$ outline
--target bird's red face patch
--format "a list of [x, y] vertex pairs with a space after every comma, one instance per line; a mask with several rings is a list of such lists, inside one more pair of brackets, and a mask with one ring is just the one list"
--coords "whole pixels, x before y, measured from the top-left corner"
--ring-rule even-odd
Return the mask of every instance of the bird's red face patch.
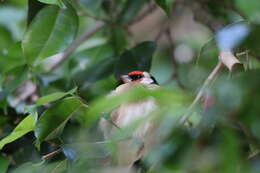
[[133, 71], [127, 74], [130, 76], [137, 75], [143, 75], [143, 72], [141, 71]]
[[144, 75], [142, 71], [133, 71], [129, 73], [128, 74], [128, 75], [131, 80], [131, 81], [135, 81], [136, 82], [141, 81], [144, 76]]

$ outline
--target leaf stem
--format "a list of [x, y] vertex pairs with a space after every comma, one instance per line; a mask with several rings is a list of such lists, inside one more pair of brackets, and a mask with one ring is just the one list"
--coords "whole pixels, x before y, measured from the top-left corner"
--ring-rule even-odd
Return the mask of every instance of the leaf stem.
[[49, 159], [53, 157], [62, 152], [62, 149], [57, 149], [59, 150], [56, 150], [52, 152], [42, 156], [43, 161], [44, 160]]

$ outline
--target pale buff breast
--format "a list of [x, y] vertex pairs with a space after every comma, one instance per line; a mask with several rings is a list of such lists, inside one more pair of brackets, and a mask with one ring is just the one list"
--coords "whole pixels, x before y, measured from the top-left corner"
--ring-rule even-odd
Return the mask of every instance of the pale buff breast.
[[[119, 129], [117, 128], [124, 128], [140, 120], [141, 122], [134, 131], [130, 133], [132, 137], [132, 139], [125, 140], [118, 143], [117, 156], [117, 161], [118, 165], [124, 166], [130, 165], [138, 159], [142, 157], [142, 156], [148, 148], [150, 148], [151, 144], [154, 143], [153, 130], [156, 126], [152, 117], [152, 113], [157, 107], [156, 100], [152, 97], [132, 103], [127, 103], [123, 104], [113, 111], [110, 116], [112, 121], [115, 125], [111, 123], [104, 119], [101, 119], [100, 124], [101, 129], [104, 133], [105, 138], [108, 139]], [[124, 84], [119, 86], [112, 92], [110, 96], [116, 95], [121, 93], [125, 91], [134, 86], [132, 83], [130, 84]], [[149, 89], [154, 89], [160, 87], [157, 85], [149, 85]], [[138, 139], [143, 145], [136, 146], [135, 139]]]
[[149, 117], [152, 113], [157, 107], [156, 102], [152, 97], [148, 99], [141, 101], [136, 102], [138, 103], [130, 103], [121, 105], [117, 110], [117, 117], [114, 122], [121, 128], [127, 127], [128, 126], [134, 123], [138, 123], [138, 121], [145, 121], [140, 123], [140, 124], [135, 130], [132, 135], [134, 135], [131, 137], [138, 138], [144, 138], [151, 127], [152, 129], [153, 123], [150, 117]]

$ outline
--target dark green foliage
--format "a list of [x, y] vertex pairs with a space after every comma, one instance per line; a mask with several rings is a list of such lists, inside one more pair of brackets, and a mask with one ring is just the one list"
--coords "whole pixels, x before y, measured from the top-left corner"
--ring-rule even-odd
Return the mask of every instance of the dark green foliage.
[[[128, 139], [132, 132], [144, 119], [138, 121], [123, 129], [118, 130], [110, 140], [104, 140], [98, 125], [100, 117], [108, 118], [109, 114], [122, 103], [133, 102], [153, 97], [157, 101], [158, 107], [149, 117], [158, 120], [158, 128], [152, 133], [161, 140], [143, 159], [142, 164], [153, 172], [246, 173], [260, 172], [259, 164], [260, 136], [260, 66], [259, 57], [260, 49], [259, 0], [210, 0], [190, 1], [168, 0], [34, 0], [9, 0], [1, 2], [0, 11], [0, 173], [45, 173], [106, 172], [110, 161], [114, 159], [117, 143], [123, 139]], [[203, 91], [202, 97], [193, 108], [186, 123], [180, 124], [181, 117], [188, 111], [189, 107], [205, 80], [219, 60], [219, 52], [227, 49], [234, 53], [244, 66], [244, 70], [230, 73], [225, 66]], [[161, 84], [161, 89], [149, 90], [141, 84], [122, 94], [112, 97], [106, 97], [118, 85], [120, 76], [134, 70], [149, 71]], [[99, 30], [95, 30], [96, 21], [105, 23]]]

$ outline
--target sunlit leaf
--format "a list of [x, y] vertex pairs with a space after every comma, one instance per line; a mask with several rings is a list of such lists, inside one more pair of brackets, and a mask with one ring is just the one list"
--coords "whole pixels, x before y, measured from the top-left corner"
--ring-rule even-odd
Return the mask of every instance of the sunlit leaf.
[[37, 106], [44, 105], [44, 104], [52, 102], [62, 98], [67, 95], [70, 95], [74, 93], [75, 91], [76, 93], [77, 88], [73, 88], [73, 89], [67, 92], [58, 92], [45, 96], [42, 97], [37, 100], [36, 103]]
[[39, 146], [42, 141], [46, 140], [50, 140], [55, 138], [59, 136], [62, 132], [68, 120], [72, 117], [74, 112], [78, 110], [83, 104], [79, 98], [77, 97], [68, 97], [46, 110], [41, 116], [36, 125], [35, 130], [35, 135], [37, 138], [37, 145]]
[[7, 144], [12, 142], [16, 140], [24, 135], [29, 132], [34, 130], [35, 125], [37, 120], [33, 115], [28, 115], [27, 117], [20, 122], [12, 132], [11, 134], [4, 138], [0, 141], [0, 150]]
[[29, 64], [35, 65], [42, 59], [60, 52], [64, 50], [74, 39], [76, 35], [78, 27], [78, 18], [73, 8], [60, 9], [60, 8], [56, 6], [49, 6], [42, 9], [37, 15], [32, 22], [27, 31], [22, 41], [23, 50]]

